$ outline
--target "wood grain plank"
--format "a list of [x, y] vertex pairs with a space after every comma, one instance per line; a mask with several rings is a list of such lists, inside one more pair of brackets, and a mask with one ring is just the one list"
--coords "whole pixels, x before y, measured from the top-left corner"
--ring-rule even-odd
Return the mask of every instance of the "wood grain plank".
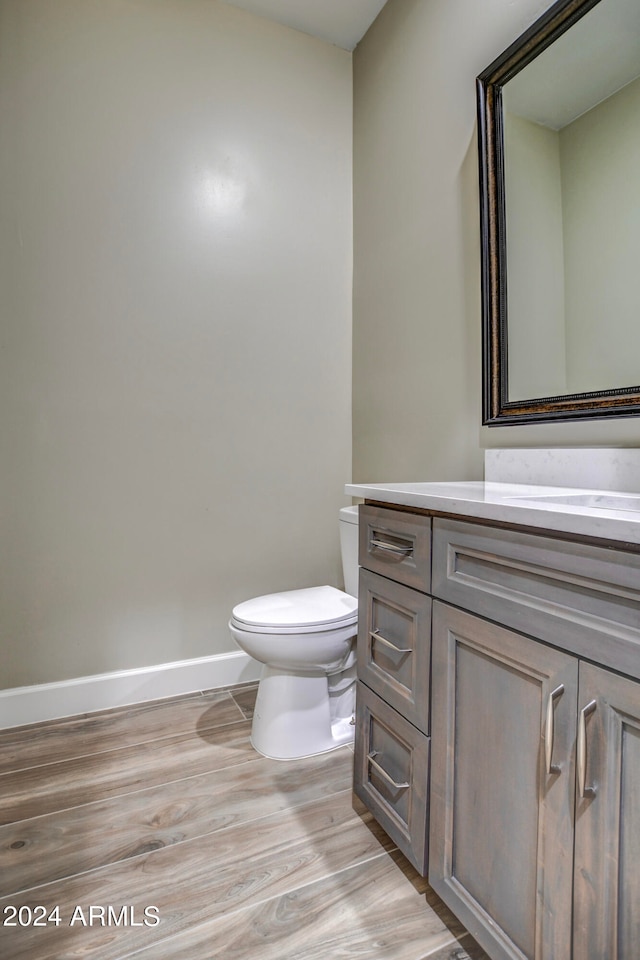
[[[43, 886], [20, 897], [22, 906], [59, 905], [62, 923], [57, 927], [3, 929], [3, 957], [13, 960], [71, 960], [84, 959], [115, 960], [173, 934], [251, 904], [281, 895], [383, 854], [391, 843], [373, 822], [366, 824], [351, 808], [351, 790], [246, 824], [242, 824], [78, 877]], [[160, 920], [159, 926], [70, 926], [70, 919], [77, 905], [130, 906], [141, 925], [145, 906], [158, 906]], [[0, 914], [12, 899], [0, 900]]]
[[254, 711], [257, 694], [257, 684], [250, 687], [234, 689], [230, 691], [232, 697], [242, 711], [246, 719], [252, 719]]
[[160, 701], [96, 713], [80, 717], [0, 731], [0, 775], [30, 767], [93, 754], [152, 740], [205, 729], [247, 719], [230, 693], [226, 692], [189, 697], [178, 700]]
[[421, 955], [420, 960], [489, 960], [487, 955], [472, 938], [468, 933], [452, 944], [446, 946], [433, 952]]
[[138, 955], [141, 960], [209, 960], [213, 956], [236, 960], [258, 957], [263, 960], [326, 960], [329, 956], [362, 960], [417, 960], [437, 950], [448, 950], [450, 955], [465, 931], [429, 887], [422, 887], [418, 876], [399, 851], [390, 854], [359, 864], [309, 885], [234, 912], [190, 930], [183, 935], [155, 944]]
[[28, 769], [0, 777], [0, 825], [116, 796], [165, 782], [169, 782], [204, 773], [227, 766], [256, 760], [259, 756], [252, 748], [249, 739], [251, 723], [243, 721], [201, 731], [197, 737], [191, 733], [80, 758]]
[[102, 801], [0, 827], [0, 896], [81, 873], [220, 830], [301, 805], [315, 799], [351, 789], [353, 755], [346, 747], [334, 752], [285, 764], [261, 757], [255, 761]]

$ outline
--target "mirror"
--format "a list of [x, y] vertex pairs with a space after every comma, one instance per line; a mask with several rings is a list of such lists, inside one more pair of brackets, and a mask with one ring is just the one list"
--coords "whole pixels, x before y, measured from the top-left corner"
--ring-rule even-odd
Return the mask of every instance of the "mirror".
[[478, 97], [483, 309], [483, 424], [498, 425], [565, 419], [640, 415], [640, 3], [636, 0], [560, 0], [477, 78]]

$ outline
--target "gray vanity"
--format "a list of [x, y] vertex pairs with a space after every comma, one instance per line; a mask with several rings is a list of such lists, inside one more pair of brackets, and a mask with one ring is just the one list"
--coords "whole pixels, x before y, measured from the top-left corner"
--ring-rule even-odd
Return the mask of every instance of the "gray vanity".
[[346, 493], [366, 500], [360, 509], [360, 576], [355, 791], [376, 818], [491, 957], [497, 960], [635, 960], [640, 949], [640, 509], [640, 497], [617, 501], [614, 495], [494, 484], [449, 484], [349, 485]]

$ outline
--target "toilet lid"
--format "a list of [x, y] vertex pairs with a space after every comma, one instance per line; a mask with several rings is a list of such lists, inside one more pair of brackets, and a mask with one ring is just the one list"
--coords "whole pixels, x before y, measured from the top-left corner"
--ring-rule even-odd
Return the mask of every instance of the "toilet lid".
[[261, 596], [239, 604], [233, 609], [232, 616], [236, 623], [250, 627], [280, 628], [284, 630], [328, 627], [355, 623], [357, 619], [358, 599], [351, 596], [331, 586], [326, 585], [321, 587], [308, 588]]

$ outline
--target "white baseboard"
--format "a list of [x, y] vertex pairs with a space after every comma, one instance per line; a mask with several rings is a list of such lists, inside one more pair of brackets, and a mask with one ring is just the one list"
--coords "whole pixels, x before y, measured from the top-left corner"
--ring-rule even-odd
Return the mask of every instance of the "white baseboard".
[[208, 657], [102, 674], [63, 681], [9, 689], [0, 691], [0, 729], [98, 711], [124, 705], [239, 684], [253, 682], [259, 679], [261, 665], [246, 654], [239, 651]]

